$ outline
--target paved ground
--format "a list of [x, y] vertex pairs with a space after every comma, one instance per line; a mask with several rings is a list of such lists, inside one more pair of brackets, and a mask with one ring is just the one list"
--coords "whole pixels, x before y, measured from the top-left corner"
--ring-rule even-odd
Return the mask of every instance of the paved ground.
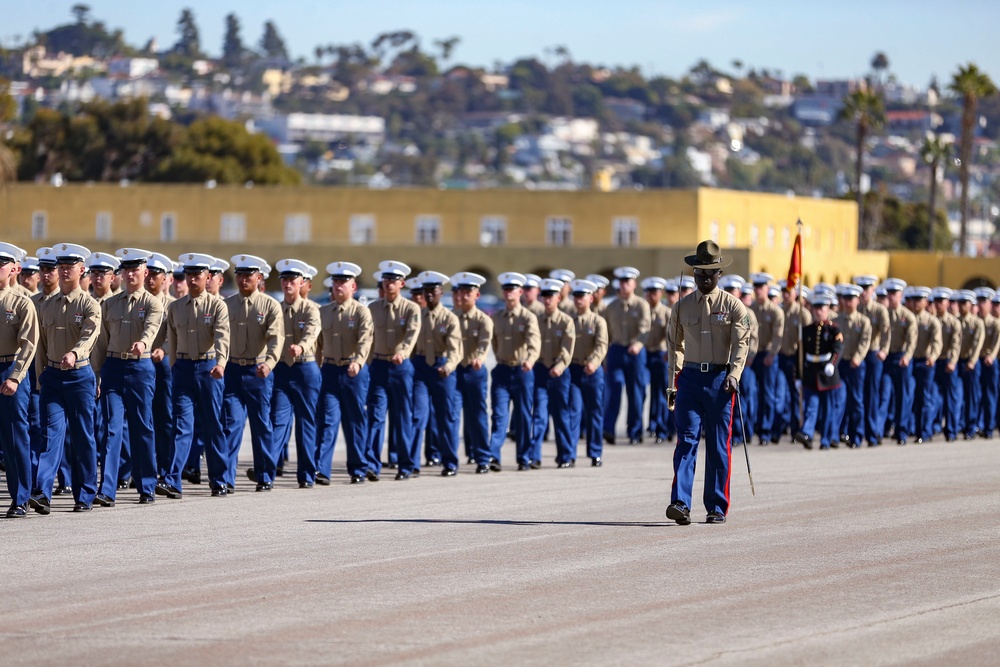
[[664, 521], [672, 448], [650, 445], [609, 449], [605, 468], [553, 469], [551, 445], [547, 445], [545, 469], [476, 476], [467, 465], [455, 479], [426, 475], [416, 480], [350, 486], [341, 472], [332, 487], [299, 491], [287, 476], [271, 494], [255, 494], [244, 479], [236, 496], [213, 500], [205, 487], [191, 487], [184, 499], [141, 508], [128, 493], [118, 507], [79, 516], [68, 511], [72, 501], [57, 500], [52, 516], [0, 522], [0, 563], [5, 621], [0, 629], [0, 661], [5, 665], [511, 664], [996, 665], [1000, 648], [1000, 494], [997, 489], [1000, 442], [980, 442], [817, 452], [786, 445], [751, 450], [758, 496], [751, 497], [742, 450], [734, 451], [733, 506], [728, 524], [679, 526]]

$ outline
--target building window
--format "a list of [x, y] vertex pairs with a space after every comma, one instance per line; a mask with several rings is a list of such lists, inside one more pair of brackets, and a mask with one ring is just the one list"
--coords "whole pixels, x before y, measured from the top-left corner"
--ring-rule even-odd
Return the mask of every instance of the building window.
[[546, 240], [548, 245], [559, 246], [568, 246], [572, 244], [572, 219], [564, 217], [549, 217], [546, 221]]
[[633, 247], [638, 245], [639, 241], [638, 219], [633, 217], [618, 217], [613, 219], [612, 238], [612, 245], [619, 247]]
[[241, 242], [246, 240], [246, 218], [245, 214], [239, 213], [222, 213], [220, 221], [220, 241], [225, 242]]
[[482, 216], [480, 226], [480, 244], [483, 246], [489, 246], [506, 245], [507, 241], [507, 218], [500, 216]]
[[302, 244], [311, 242], [311, 220], [309, 214], [288, 214], [285, 220], [285, 233], [284, 235], [286, 244]]
[[164, 213], [161, 215], [160, 228], [160, 238], [161, 242], [174, 242], [176, 239], [176, 213]]
[[435, 215], [421, 215], [416, 217], [415, 226], [415, 240], [418, 245], [434, 245], [440, 243], [440, 217]]
[[789, 228], [785, 227], [782, 230], [782, 247], [785, 249], [789, 248], [790, 244], [790, 232]]
[[43, 211], [33, 211], [31, 219], [31, 232], [33, 240], [42, 240], [47, 238], [47, 212]]
[[736, 225], [730, 221], [727, 226], [727, 246], [730, 248], [735, 248], [736, 244]]
[[773, 225], [769, 225], [766, 230], [766, 236], [765, 243], [767, 249], [773, 249], [775, 241], [775, 230]]
[[719, 239], [719, 225], [717, 221], [712, 221], [709, 226], [709, 236], [711, 240], [717, 243]]
[[353, 245], [366, 245], [375, 243], [376, 221], [374, 215], [366, 214], [355, 214], [350, 216], [349, 223], [349, 231], [350, 243]]
[[759, 243], [759, 228], [757, 224], [752, 224], [750, 230], [750, 248], [756, 248]]
[[99, 241], [110, 241], [112, 238], [112, 214], [109, 212], [99, 212], [96, 217], [95, 239]]

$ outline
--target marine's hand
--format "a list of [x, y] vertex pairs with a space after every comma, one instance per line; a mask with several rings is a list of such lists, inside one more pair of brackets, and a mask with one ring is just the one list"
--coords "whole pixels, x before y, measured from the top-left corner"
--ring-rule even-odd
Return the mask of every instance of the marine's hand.
[[727, 392], [732, 394], [737, 392], [739, 388], [739, 382], [735, 377], [731, 375], [727, 375], [724, 381], [722, 389]]

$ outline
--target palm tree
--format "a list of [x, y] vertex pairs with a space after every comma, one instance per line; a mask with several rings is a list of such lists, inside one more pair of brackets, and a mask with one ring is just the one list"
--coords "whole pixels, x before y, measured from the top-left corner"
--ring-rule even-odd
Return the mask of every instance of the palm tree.
[[975, 64], [971, 63], [960, 67], [953, 77], [948, 89], [962, 98], [963, 108], [959, 154], [960, 160], [960, 179], [962, 190], [960, 205], [960, 230], [959, 243], [960, 253], [965, 254], [968, 238], [968, 193], [969, 168], [972, 159], [973, 135], [976, 122], [976, 109], [979, 98], [991, 96], [997, 92], [996, 87], [987, 74], [979, 70]]
[[862, 87], [852, 92], [844, 98], [840, 115], [841, 119], [853, 121], [856, 125], [856, 146], [855, 192], [857, 200], [858, 212], [859, 238], [866, 239], [866, 247], [870, 246], [872, 239], [865, 235], [862, 228], [864, 217], [864, 202], [861, 184], [863, 169], [865, 142], [870, 132], [881, 128], [885, 119], [883, 98], [867, 87]]
[[946, 165], [953, 141], [951, 135], [939, 135], [928, 132], [920, 151], [922, 159], [930, 166], [931, 174], [930, 178], [928, 211], [929, 219], [929, 235], [928, 248], [931, 253], [935, 251], [936, 203], [938, 171], [942, 165]]

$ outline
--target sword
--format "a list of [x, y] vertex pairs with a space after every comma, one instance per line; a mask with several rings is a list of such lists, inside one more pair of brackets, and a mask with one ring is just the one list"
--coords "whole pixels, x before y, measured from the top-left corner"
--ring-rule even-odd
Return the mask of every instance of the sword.
[[740, 393], [737, 389], [736, 396], [736, 401], [740, 416], [740, 422], [743, 439], [743, 444], [752, 494], [755, 498], [755, 490], [751, 467], [748, 454], [746, 433], [745, 432], [745, 419], [740, 396]]

